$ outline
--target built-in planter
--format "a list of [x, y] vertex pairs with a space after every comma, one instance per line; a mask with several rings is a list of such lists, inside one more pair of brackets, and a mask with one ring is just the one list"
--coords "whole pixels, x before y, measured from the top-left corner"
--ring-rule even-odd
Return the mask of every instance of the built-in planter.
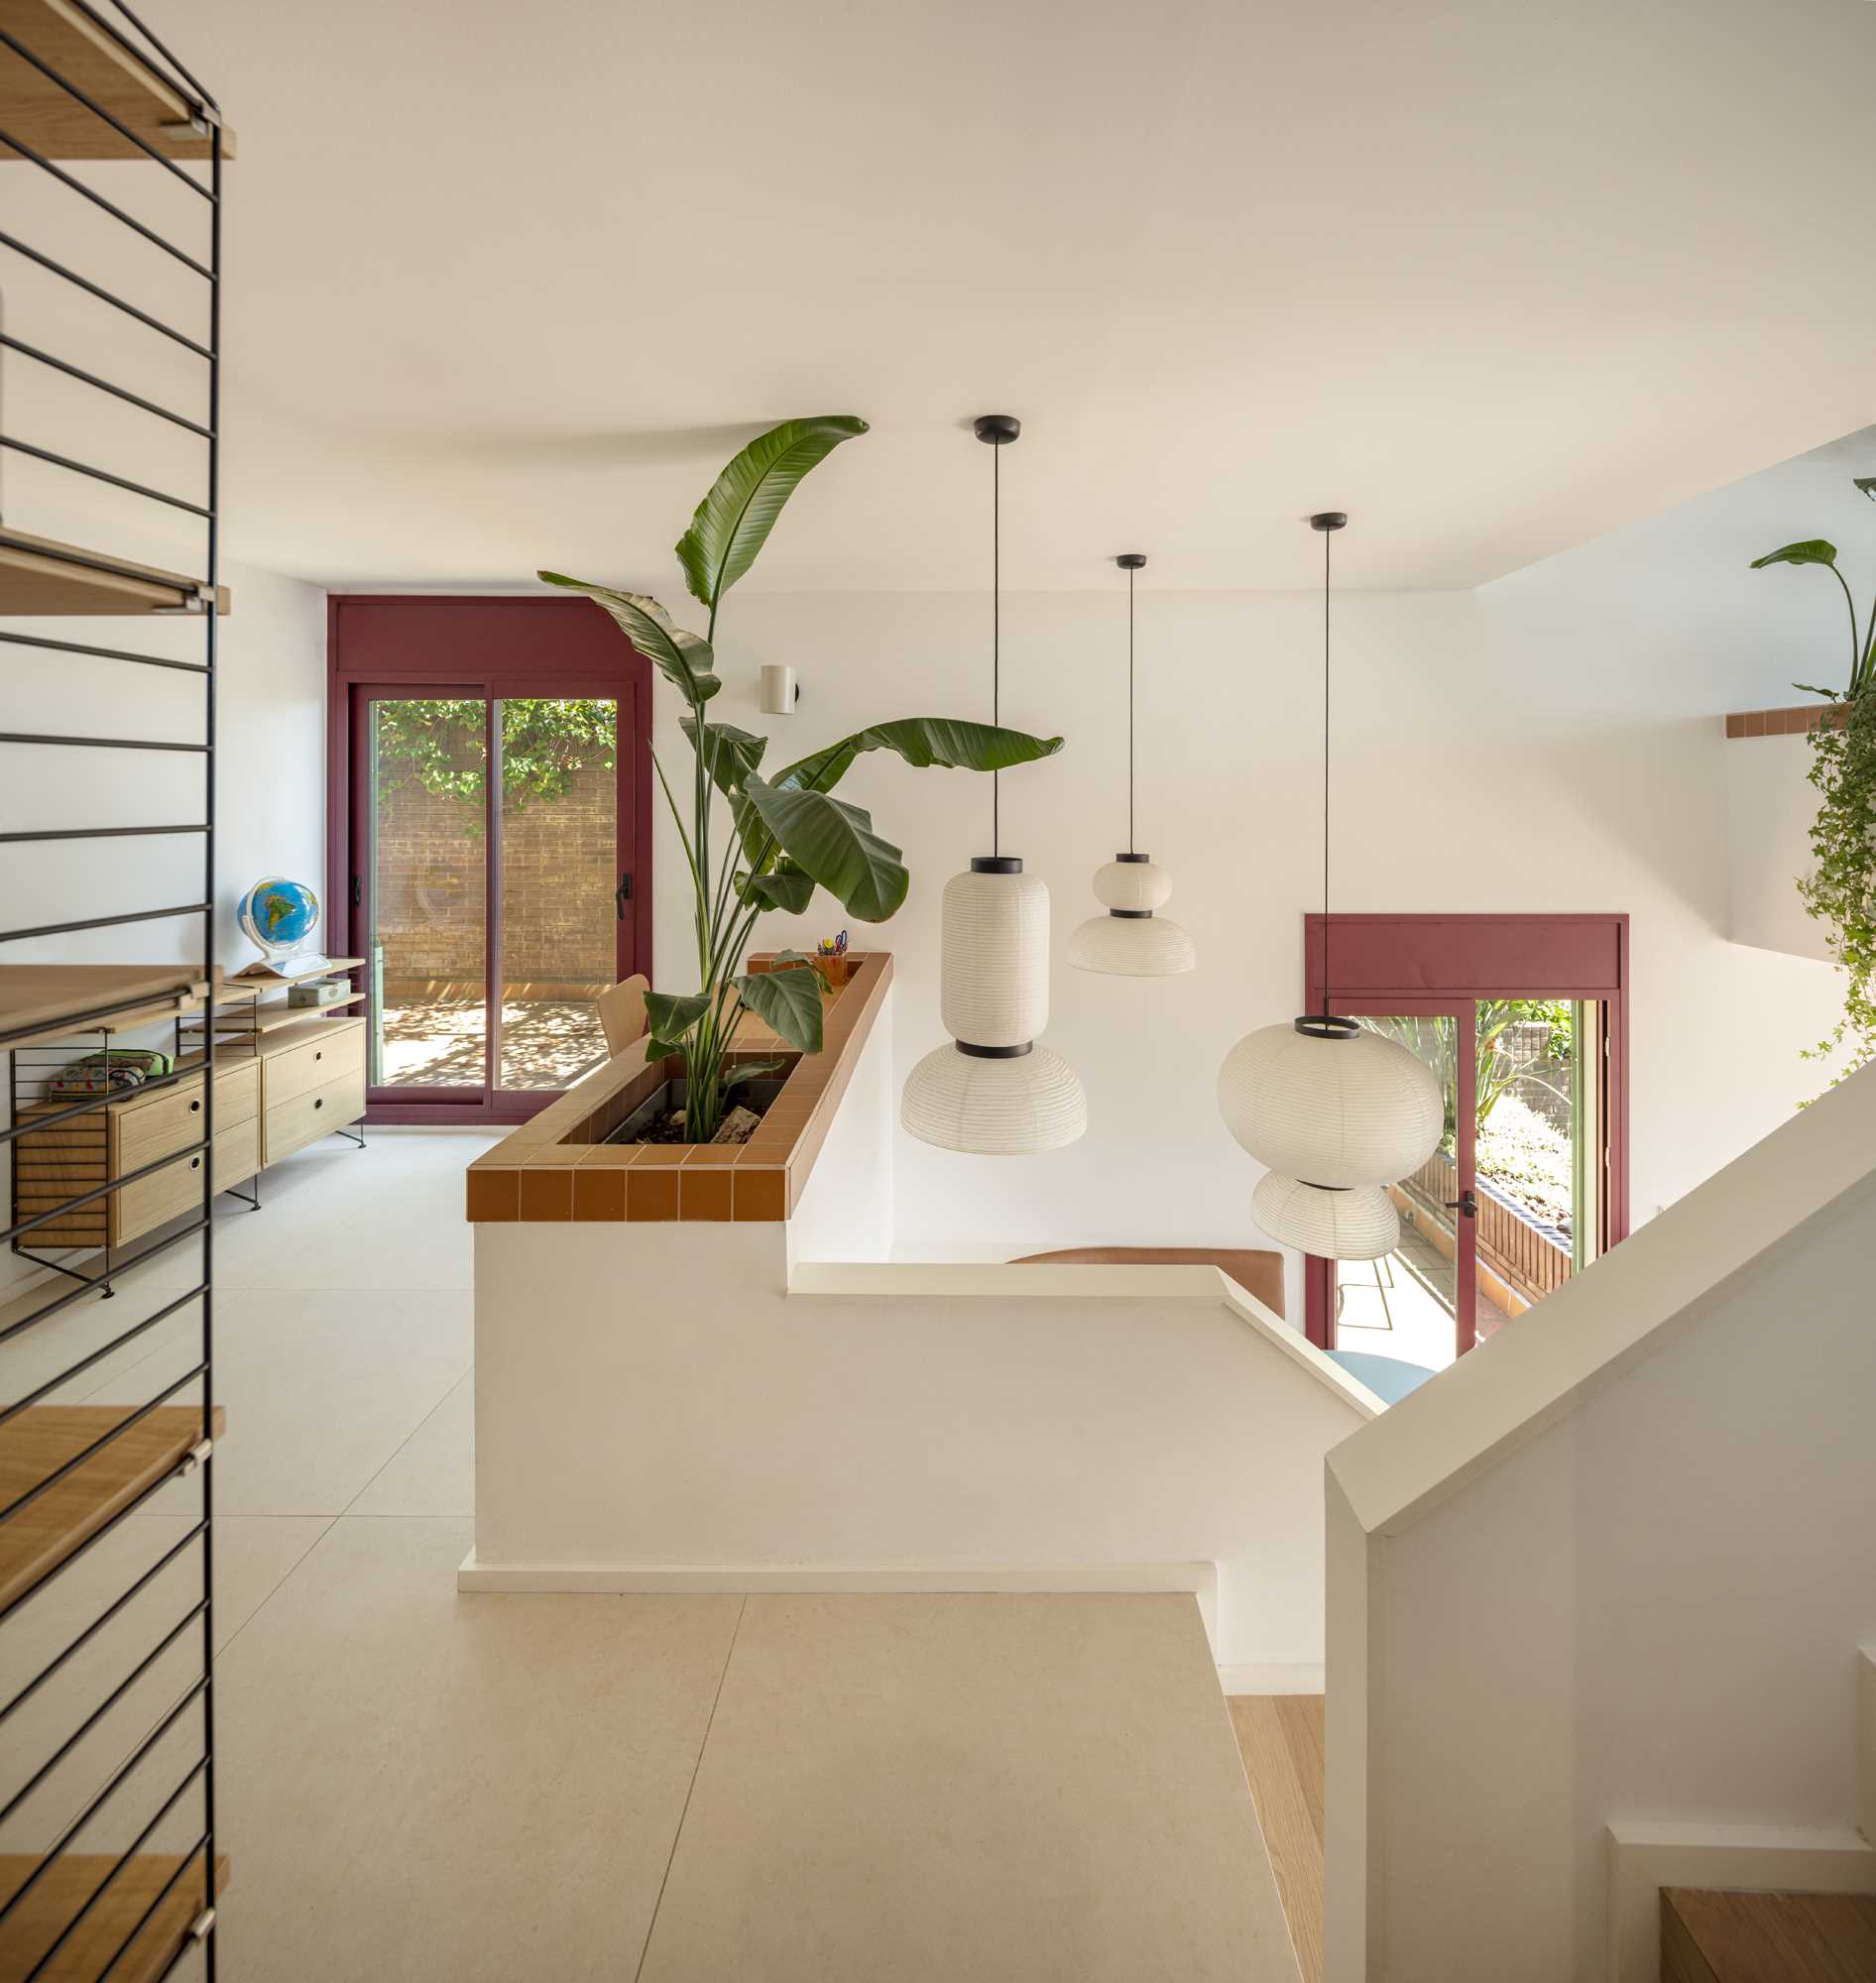
[[1822, 925], [1808, 914], [1798, 891], [1799, 878], [1810, 875], [1814, 865], [1809, 835], [1818, 809], [1819, 793], [1809, 781], [1813, 751], [1811, 736], [1826, 720], [1841, 722], [1842, 710], [1817, 705], [1731, 714], [1725, 718], [1725, 780], [1729, 912], [1728, 935], [1736, 942], [1827, 962], [1832, 961]]
[[758, 1129], [745, 1144], [640, 1144], [608, 1140], [683, 1076], [680, 1057], [647, 1065], [634, 1047], [589, 1076], [468, 1167], [466, 1213], [473, 1223], [735, 1223], [787, 1221], [797, 1206], [891, 982], [891, 954], [879, 952], [842, 960], [828, 988], [822, 1052], [799, 1055], [755, 1021], [746, 1022], [732, 1060], [781, 1060], [784, 1065]]

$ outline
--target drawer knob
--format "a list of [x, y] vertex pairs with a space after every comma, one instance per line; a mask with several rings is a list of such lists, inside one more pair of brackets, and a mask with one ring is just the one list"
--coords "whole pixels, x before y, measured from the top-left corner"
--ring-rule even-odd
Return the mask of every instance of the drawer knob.
[[314, 1058], [317, 1062], [323, 1059], [323, 1050], [315, 1050]]
[[317, 1098], [314, 1105], [316, 1110], [323, 1108], [323, 1098]]
[[190, 1100], [189, 1107], [190, 1112], [199, 1112], [201, 1107], [201, 1103], [199, 1099]]
[[200, 1169], [201, 1158], [198, 1156], [192, 1158], [190, 1162], [190, 1168], [192, 1172]]

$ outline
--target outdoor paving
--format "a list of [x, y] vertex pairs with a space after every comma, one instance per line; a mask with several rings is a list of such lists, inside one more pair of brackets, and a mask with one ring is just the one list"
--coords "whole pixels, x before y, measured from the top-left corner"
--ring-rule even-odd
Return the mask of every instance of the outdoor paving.
[[[1456, 1359], [1454, 1265], [1420, 1232], [1404, 1229], [1400, 1248], [1376, 1262], [1341, 1262], [1338, 1275], [1340, 1307], [1337, 1346], [1396, 1358], [1431, 1369], [1444, 1369]], [[1475, 1325], [1480, 1340], [1511, 1319], [1481, 1291], [1475, 1299]]]
[[[390, 1005], [385, 1008], [381, 1085], [402, 1087], [482, 1087], [485, 1067], [485, 1008], [482, 1000], [438, 1000]], [[515, 999], [504, 1003], [502, 1088], [533, 1090], [567, 1088], [607, 1059], [602, 1029], [591, 1001]]]

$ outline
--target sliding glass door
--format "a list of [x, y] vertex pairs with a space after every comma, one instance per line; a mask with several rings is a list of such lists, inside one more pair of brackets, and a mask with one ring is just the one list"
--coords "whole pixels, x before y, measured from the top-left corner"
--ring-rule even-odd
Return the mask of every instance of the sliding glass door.
[[648, 966], [648, 924], [637, 849], [643, 829], [637, 768], [648, 754], [639, 725], [646, 689], [632, 677], [633, 650], [599, 614], [572, 628], [553, 602], [548, 630], [604, 635], [616, 655], [609, 678], [589, 665], [557, 673], [541, 641], [505, 664], [450, 679], [428, 661], [435, 646], [473, 661], [478, 607], [491, 609], [507, 648], [539, 601], [348, 601], [390, 610], [387, 679], [368, 679], [388, 630], [369, 617], [343, 672], [348, 952], [368, 961], [371, 1112], [382, 1121], [519, 1121], [604, 1061], [607, 1052], [594, 1001], [611, 984]]
[[[1627, 935], [1625, 918], [1581, 916], [1335, 917], [1333, 1007], [1406, 1047], [1432, 1069], [1445, 1101], [1442, 1141], [1415, 1173], [1389, 1187], [1402, 1228], [1397, 1248], [1379, 1261], [1307, 1262], [1307, 1327], [1318, 1343], [1441, 1369], [1547, 1299], [1626, 1232], [1625, 1037]], [[1325, 993], [1322, 919], [1309, 918], [1309, 1009], [1320, 1009]]]

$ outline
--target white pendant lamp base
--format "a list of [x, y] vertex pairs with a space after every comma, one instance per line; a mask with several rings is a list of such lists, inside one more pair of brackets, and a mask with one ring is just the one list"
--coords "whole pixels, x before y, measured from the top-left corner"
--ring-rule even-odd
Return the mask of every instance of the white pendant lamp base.
[[1429, 1066], [1399, 1043], [1343, 1019], [1307, 1019], [1260, 1028], [1240, 1040], [1224, 1059], [1218, 1079], [1218, 1102], [1226, 1124], [1242, 1149], [1274, 1172], [1328, 1186], [1375, 1186], [1412, 1174], [1438, 1146], [1445, 1122], [1440, 1084]]
[[1058, 1054], [1040, 1044], [1013, 1058], [985, 1058], [967, 1053], [949, 1042], [923, 1057], [908, 1077], [902, 1094], [901, 1122], [911, 1136], [940, 1148], [981, 1155], [1020, 1155], [1056, 1150], [1077, 1141], [1087, 1128], [1087, 1099], [1075, 1070]]
[[1197, 962], [1195, 946], [1186, 931], [1177, 924], [1152, 914], [1133, 918], [1106, 914], [1087, 920], [1070, 935], [1065, 960], [1073, 968], [1099, 974], [1151, 978], [1171, 976], [1193, 971]]
[[1386, 1191], [1378, 1186], [1340, 1190], [1323, 1189], [1271, 1171], [1256, 1185], [1251, 1202], [1252, 1215], [1267, 1237], [1320, 1257], [1342, 1260], [1370, 1260], [1393, 1252], [1400, 1239], [1399, 1216]]

